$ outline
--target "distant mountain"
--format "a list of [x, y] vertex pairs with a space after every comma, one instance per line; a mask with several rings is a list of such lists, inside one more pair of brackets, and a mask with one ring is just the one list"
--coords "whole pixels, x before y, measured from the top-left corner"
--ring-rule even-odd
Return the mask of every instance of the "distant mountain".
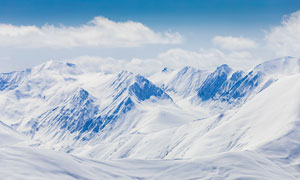
[[150, 77], [151, 82], [152, 81], [163, 89], [167, 91], [166, 92], [175, 94], [180, 96], [187, 97], [194, 94], [194, 92], [198, 89], [205, 79], [207, 77], [208, 73], [207, 71], [198, 70], [192, 67], [188, 66], [178, 70], [167, 70], [169, 71], [164, 70], [155, 74], [151, 76]]
[[[19, 115], [18, 114], [8, 118], [6, 122], [10, 124], [18, 130], [26, 134], [36, 140], [43, 142], [59, 143], [62, 141], [73, 142], [79, 140], [88, 140], [98, 133], [108, 125], [112, 126], [116, 121], [120, 120], [139, 103], [149, 99], [156, 101], [154, 98], [172, 101], [171, 97], [161, 89], [142, 76], [125, 71], [115, 75], [110, 75], [104, 84], [100, 78], [98, 84], [101, 84], [103, 91], [99, 92], [107, 97], [107, 99], [99, 99], [91, 94], [86, 90], [77, 86], [77, 84], [83, 74], [74, 64], [66, 63], [48, 62], [44, 64], [25, 71], [16, 72], [6, 78], [3, 78], [1, 82], [8, 85], [2, 89], [2, 95], [5, 99], [5, 107], [6, 111], [18, 111], [18, 107], [13, 105], [24, 101], [32, 113], [27, 114], [26, 110], [20, 110]], [[16, 121], [8, 119], [16, 117], [21, 121]], [[32, 104], [41, 104], [38, 108]], [[105, 100], [105, 103], [96, 103]], [[2, 114], [7, 116], [5, 110]]]
[[268, 87], [280, 77], [300, 73], [300, 59], [289, 57], [282, 58], [271, 60], [258, 65], [247, 73], [239, 70], [235, 71], [227, 65], [225, 64], [218, 67], [213, 72], [198, 70], [192, 67], [184, 67], [183, 69], [170, 71], [162, 71], [151, 76], [150, 79], [159, 86], [175, 96], [179, 98], [190, 99], [190, 102], [214, 109], [219, 109], [220, 112], [242, 104], [247, 101], [248, 97], [251, 97]]

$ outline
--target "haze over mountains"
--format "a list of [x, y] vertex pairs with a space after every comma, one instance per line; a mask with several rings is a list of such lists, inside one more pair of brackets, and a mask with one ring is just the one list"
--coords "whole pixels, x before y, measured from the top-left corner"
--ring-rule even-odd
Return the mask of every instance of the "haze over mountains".
[[300, 173], [300, 58], [285, 57], [264, 62], [246, 72], [233, 69], [225, 64], [218, 67], [213, 71], [200, 70], [189, 66], [174, 70], [167, 67], [156, 73], [146, 77], [125, 70], [115, 74], [109, 74], [102, 72], [89, 72], [73, 63], [51, 61], [23, 71], [0, 74], [0, 175], [1, 179], [52, 179], [221, 179], [300, 179]]

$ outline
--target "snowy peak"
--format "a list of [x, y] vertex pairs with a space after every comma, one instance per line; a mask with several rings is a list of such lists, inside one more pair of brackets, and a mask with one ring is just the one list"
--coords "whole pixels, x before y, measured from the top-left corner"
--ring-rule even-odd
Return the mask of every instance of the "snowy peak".
[[198, 70], [193, 67], [189, 66], [186, 66], [182, 68], [178, 73], [179, 76], [183, 76], [181, 75], [192, 73], [198, 71]]
[[[79, 88], [74, 91], [72, 95], [64, 100], [62, 104], [52, 108], [38, 116], [27, 123], [26, 126], [31, 126], [30, 130], [24, 133], [31, 135], [33, 139], [35, 135], [41, 136], [45, 136], [48, 138], [53, 138], [58, 142], [62, 140], [62, 136], [66, 133], [65, 129], [66, 130], [71, 133], [78, 132], [82, 133], [90, 130], [94, 127], [86, 125], [91, 123], [91, 119], [93, 122], [97, 121], [98, 107], [94, 102], [93, 98], [89, 94], [86, 90]], [[62, 128], [62, 131], [58, 130]]]
[[204, 72], [204, 71], [197, 69], [191, 66], [186, 66], [184, 67], [178, 71], [177, 76], [178, 78], [182, 78], [195, 75], [195, 74], [199, 73]]
[[156, 86], [148, 80], [142, 76], [141, 75], [137, 75], [136, 77], [135, 75], [135, 81], [129, 88], [129, 93], [130, 95], [134, 95], [139, 101], [143, 101], [149, 99], [150, 99], [151, 96], [156, 97], [162, 99], [169, 99], [171, 100], [170, 96], [167, 94], [160, 88]]
[[224, 88], [226, 81], [227, 81], [232, 70], [228, 65], [224, 64], [224, 65], [219, 66], [215, 71], [208, 76], [201, 86], [198, 91], [198, 95], [201, 99], [202, 101], [206, 101], [210, 99], [213, 99], [217, 94], [222, 94], [223, 88], [222, 90], [222, 86]]
[[8, 73], [4, 73], [0, 74], [0, 91], [2, 91], [6, 89], [8, 90], [12, 90], [16, 88], [22, 82], [24, 78], [30, 74], [31, 74], [31, 69], [28, 69], [24, 71], [17, 71]]
[[121, 71], [123, 72], [119, 73], [111, 85], [117, 92], [117, 94], [118, 95], [114, 96], [114, 100], [122, 95], [128, 95], [134, 97], [139, 101], [144, 101], [148, 99], [152, 96], [152, 97], [156, 97], [162, 99], [171, 99], [169, 95], [166, 93], [160, 88], [155, 85], [147, 79], [144, 77], [140, 75], [136, 75], [130, 72], [126, 71]]
[[173, 71], [173, 70], [167, 67], [164, 67], [161, 72], [165, 73]]
[[32, 69], [33, 73], [51, 73], [66, 74], [75, 75], [82, 74], [82, 71], [74, 64], [67, 62], [59, 62], [51, 60], [43, 64], [37, 66], [33, 68]]
[[217, 68], [214, 73], [215, 74], [228, 74], [233, 71], [232, 68], [231, 68], [226, 64], [224, 64], [218, 67]]
[[[59, 76], [65, 80], [72, 79], [72, 76], [82, 74], [82, 71], [74, 64], [73, 64], [66, 62], [62, 62], [48, 61], [45, 63], [23, 71], [18, 71], [7, 73], [1, 73], [0, 76], [0, 91], [2, 91], [6, 89], [8, 90], [12, 90], [19, 86], [20, 86], [20, 84], [29, 79], [33, 80], [32, 83], [44, 83], [41, 81], [46, 81], [46, 79], [51, 79], [55, 80], [55, 76]], [[41, 82], [37, 82], [38, 78]]]
[[132, 72], [125, 71], [121, 71], [123, 72], [118, 73], [116, 77], [113, 81], [111, 85], [114, 89], [118, 89], [129, 86], [130, 83], [132, 82], [134, 75]]
[[300, 59], [299, 59], [292, 57], [288, 56], [286, 57], [280, 58], [264, 62], [264, 63], [258, 65], [253, 69], [256, 71], [260, 71], [265, 73], [266, 74], [274, 74], [285, 75], [289, 75], [296, 74], [300, 72]]
[[190, 66], [187, 66], [180, 69], [166, 72], [162, 73], [157, 73], [150, 77], [151, 82], [152, 81], [163, 89], [168, 93], [172, 93], [180, 96], [187, 97], [192, 95], [196, 93], [196, 89], [198, 89], [200, 85], [206, 77], [208, 73], [209, 72], [205, 71], [199, 70]]

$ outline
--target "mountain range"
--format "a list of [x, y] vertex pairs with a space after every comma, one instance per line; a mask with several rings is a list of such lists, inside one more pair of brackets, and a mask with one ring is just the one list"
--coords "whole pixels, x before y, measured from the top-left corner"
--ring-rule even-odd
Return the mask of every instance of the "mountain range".
[[225, 64], [218, 67], [213, 71], [201, 70], [189, 66], [178, 69], [165, 68], [158, 72], [147, 77], [124, 70], [118, 73], [90, 72], [72, 63], [50, 61], [26, 70], [0, 74], [0, 179], [168, 179], [279, 179], [300, 179], [300, 58], [284, 57], [264, 62], [247, 71], [235, 70]]

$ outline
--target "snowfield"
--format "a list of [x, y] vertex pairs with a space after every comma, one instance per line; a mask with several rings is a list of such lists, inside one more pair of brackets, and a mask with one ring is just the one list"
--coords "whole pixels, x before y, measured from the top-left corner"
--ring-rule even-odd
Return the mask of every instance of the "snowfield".
[[300, 179], [300, 58], [285, 57], [261, 63], [248, 72], [236, 71], [226, 65], [222, 65], [212, 72], [188, 67], [176, 70], [165, 69], [148, 77], [125, 71], [115, 74], [108, 74], [100, 72], [88, 72], [74, 64], [51, 61], [24, 71], [0, 74], [0, 179], [216, 179], [267, 179], [271, 180]]
[[273, 162], [253, 152], [244, 152], [226, 153], [199, 158], [179, 160], [144, 160], [136, 159], [108, 160], [97, 161], [89, 159], [74, 156], [60, 152], [38, 148], [18, 147], [17, 146], [0, 148], [0, 155], [1, 159], [0, 163], [1, 167], [0, 171], [1, 175], [1, 179], [59, 179], [63, 180], [68, 179], [133, 179], [220, 179], [226, 179], [230, 180], [237, 179], [268, 179], [272, 180], [293, 179], [298, 179], [288, 173]]

